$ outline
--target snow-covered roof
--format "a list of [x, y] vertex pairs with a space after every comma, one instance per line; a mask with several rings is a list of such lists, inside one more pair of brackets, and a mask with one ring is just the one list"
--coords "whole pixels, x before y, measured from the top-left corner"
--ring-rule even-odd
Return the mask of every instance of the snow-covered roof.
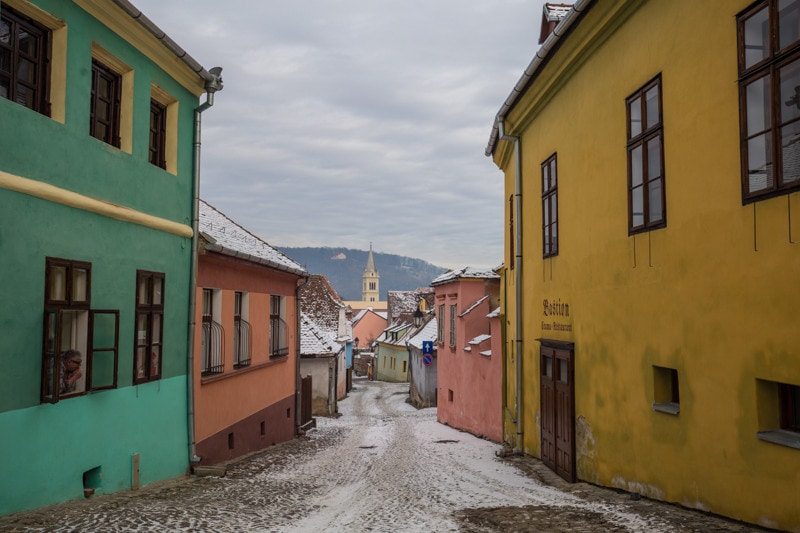
[[471, 345], [477, 345], [487, 340], [491, 339], [491, 335], [487, 334], [482, 334], [478, 336], [469, 341], [470, 346]]
[[460, 279], [468, 278], [485, 279], [500, 279], [499, 275], [493, 271], [488, 269], [479, 269], [467, 266], [459, 270], [451, 270], [435, 278], [431, 283], [432, 286], [448, 283]]
[[308, 272], [300, 265], [246, 229], [200, 198], [199, 203], [199, 231], [207, 242], [206, 249], [212, 251], [254, 262], [301, 276], [307, 276]]
[[301, 313], [301, 322], [300, 326], [301, 344], [300, 350], [301, 356], [333, 355], [341, 351], [342, 347], [336, 340], [336, 335], [326, 331], [322, 328], [310, 317], [304, 313]]
[[438, 337], [437, 321], [435, 317], [430, 320], [415, 334], [408, 340], [408, 344], [421, 350], [423, 341], [436, 341]]
[[488, 295], [482, 297], [470, 306], [459, 315], [459, 317], [463, 317], [469, 314], [470, 313], [479, 306], [482, 302], [486, 301], [489, 297]]

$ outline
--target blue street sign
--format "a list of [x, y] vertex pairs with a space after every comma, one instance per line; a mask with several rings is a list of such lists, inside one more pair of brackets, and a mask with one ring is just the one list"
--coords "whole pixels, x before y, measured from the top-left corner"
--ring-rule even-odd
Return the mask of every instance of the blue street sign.
[[423, 356], [423, 364], [426, 366], [430, 366], [432, 363], [432, 355], [428, 354], [427, 354]]
[[431, 341], [423, 341], [422, 346], [422, 350], [423, 354], [432, 354], [433, 348], [433, 342]]

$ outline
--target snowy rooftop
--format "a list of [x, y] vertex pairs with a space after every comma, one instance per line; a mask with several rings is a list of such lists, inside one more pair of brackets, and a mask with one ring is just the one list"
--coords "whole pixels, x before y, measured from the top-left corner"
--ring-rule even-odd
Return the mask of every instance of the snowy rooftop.
[[335, 333], [326, 332], [307, 315], [301, 312], [301, 351], [301, 356], [330, 355], [335, 354], [342, 350], [342, 346], [335, 340], [336, 336]]
[[435, 317], [429, 321], [414, 335], [409, 339], [408, 344], [421, 350], [423, 341], [436, 341], [438, 337], [437, 321]]
[[302, 276], [308, 275], [307, 271], [300, 265], [267, 243], [238, 224], [202, 199], [199, 202], [199, 231], [208, 242], [207, 249], [269, 266], [273, 268]]
[[460, 314], [459, 313], [459, 317], [463, 317], [467, 315], [477, 308], [480, 304], [487, 300], [488, 300], [489, 296], [487, 295], [482, 297], [466, 309]]
[[501, 277], [492, 270], [484, 269], [478, 269], [471, 267], [465, 267], [461, 269], [453, 271], [449, 271], [435, 278], [430, 284], [433, 286], [454, 281], [458, 279], [470, 278], [483, 279], [498, 279]]
[[482, 334], [469, 341], [470, 346], [471, 345], [477, 345], [487, 340], [491, 339], [491, 335], [486, 334]]

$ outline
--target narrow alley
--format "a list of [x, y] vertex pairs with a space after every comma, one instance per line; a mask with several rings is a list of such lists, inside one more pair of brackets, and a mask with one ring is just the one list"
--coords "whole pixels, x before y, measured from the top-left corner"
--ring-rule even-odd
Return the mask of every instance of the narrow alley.
[[482, 531], [762, 531], [739, 523], [581, 483], [560, 486], [536, 460], [527, 458], [498, 459], [499, 445], [437, 423], [435, 409], [416, 410], [406, 402], [409, 385], [357, 380], [349, 397], [340, 403], [340, 418], [318, 418], [318, 427], [302, 438], [276, 446], [228, 465], [226, 477], [187, 477], [155, 484], [139, 490], [95, 497], [0, 518], [0, 532], [126, 531], [227, 532], [340, 531], [363, 532]]

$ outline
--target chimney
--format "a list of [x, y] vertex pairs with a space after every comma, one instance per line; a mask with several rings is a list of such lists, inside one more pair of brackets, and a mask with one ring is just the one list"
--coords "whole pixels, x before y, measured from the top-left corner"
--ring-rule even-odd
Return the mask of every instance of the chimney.
[[545, 3], [543, 7], [542, 19], [540, 32], [539, 43], [540, 45], [544, 43], [548, 36], [552, 33], [559, 22], [565, 17], [572, 7], [572, 4], [567, 4]]

